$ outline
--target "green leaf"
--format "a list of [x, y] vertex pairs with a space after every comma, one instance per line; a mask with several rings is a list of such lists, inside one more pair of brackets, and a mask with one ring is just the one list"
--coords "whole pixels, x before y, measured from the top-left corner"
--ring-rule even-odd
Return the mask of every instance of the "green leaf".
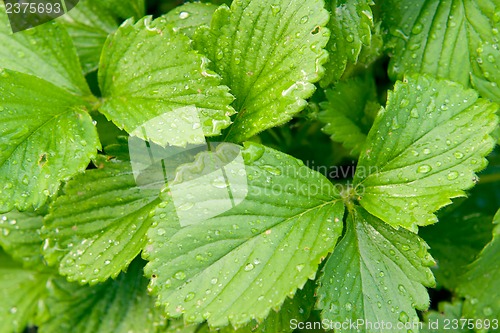
[[500, 5], [496, 0], [474, 1], [470, 0], [446, 1], [430, 0], [416, 2], [411, 0], [389, 0], [384, 3], [385, 23], [390, 33], [388, 37], [393, 50], [393, 57], [390, 64], [389, 73], [392, 79], [400, 79], [407, 73], [427, 73], [437, 77], [455, 81], [469, 87], [471, 78], [475, 86], [484, 97], [491, 97], [491, 90], [495, 91], [496, 96], [500, 93], [498, 70], [497, 66], [494, 62], [500, 60], [500, 52], [498, 48], [498, 33], [500, 26], [497, 13], [500, 9]]
[[238, 112], [234, 119], [234, 123], [226, 134], [226, 140], [240, 142], [264, 130], [287, 122], [307, 105], [306, 99], [312, 95], [315, 89], [313, 83], [320, 79], [324, 72], [322, 65], [327, 61], [327, 54], [324, 48], [330, 35], [326, 25], [329, 13], [324, 9], [324, 0], [303, 1], [299, 0], [279, 0], [272, 3], [256, 0], [233, 1], [230, 11], [224, 5], [214, 13], [211, 29], [196, 34], [197, 48], [212, 60], [216, 70], [223, 78], [223, 83], [230, 87], [236, 99], [233, 105]]
[[[367, 212], [363, 208], [355, 207], [348, 216], [346, 233], [324, 267], [318, 291], [318, 306], [322, 311], [322, 319], [342, 323], [350, 320], [354, 322], [360, 319], [373, 323], [393, 323], [394, 327], [391, 332], [406, 332], [406, 329], [396, 329], [396, 323], [418, 323], [419, 319], [414, 308], [425, 310], [429, 305], [429, 299], [425, 286], [434, 286], [434, 278], [429, 267], [435, 263], [427, 252], [428, 247], [423, 240], [413, 233], [404, 229], [396, 230]], [[367, 329], [360, 327], [358, 332], [381, 332], [384, 330]]]
[[142, 18], [135, 26], [130, 19], [120, 27], [116, 33], [109, 37], [104, 47], [99, 72], [99, 81], [104, 100], [100, 110], [119, 127], [143, 139], [149, 139], [162, 145], [169, 144], [183, 146], [187, 143], [204, 143], [204, 136], [218, 135], [221, 130], [230, 124], [230, 115], [235, 111], [228, 105], [234, 100], [228, 92], [228, 88], [220, 85], [220, 78], [206, 68], [207, 60], [191, 49], [189, 38], [181, 34], [175, 33], [164, 17], [151, 21], [150, 17]]
[[114, 0], [109, 0], [107, 1], [102, 1], [102, 5], [109, 11], [114, 14], [123, 19], [127, 19], [133, 17], [137, 20], [145, 15], [145, 0], [132, 0], [128, 1]]
[[77, 5], [71, 11], [60, 17], [60, 22], [65, 26], [75, 45], [84, 73], [88, 73], [98, 68], [99, 61], [102, 49], [108, 36], [118, 28], [118, 24], [115, 17], [106, 8], [103, 1], [93, 0], [80, 0]]
[[100, 146], [95, 127], [90, 116], [87, 112], [88, 105], [80, 98], [46, 81], [33, 76], [5, 69], [0, 71], [0, 134], [0, 183], [1, 185], [0, 212], [10, 211], [15, 208], [21, 210], [41, 207], [49, 196], [57, 192], [60, 181], [68, 178], [84, 170]]
[[154, 306], [154, 299], [147, 294], [147, 284], [148, 280], [143, 277], [143, 263], [139, 260], [135, 260], [129, 267], [127, 273], [120, 274], [116, 280], [111, 280], [105, 283], [94, 286], [80, 286], [60, 278], [50, 280], [48, 286], [48, 296], [40, 306], [44, 310], [37, 319], [40, 333], [58, 333], [63, 332], [86, 333], [141, 333], [146, 332], [150, 333], [163, 332], [164, 322], [159, 312]]
[[[461, 333], [465, 333], [474, 332], [474, 330], [468, 329], [466, 324], [462, 329], [462, 322], [464, 321], [460, 321], [462, 315], [462, 311], [463, 303], [458, 301], [453, 303], [443, 302], [439, 303], [438, 308], [439, 311], [430, 311], [424, 314], [424, 318], [423, 329], [419, 331], [422, 333], [447, 333], [451, 328], [455, 332]], [[457, 326], [455, 328], [455, 323], [458, 319]]]
[[45, 284], [48, 276], [33, 270], [24, 269], [20, 264], [15, 262], [0, 249], [0, 319], [0, 331], [8, 333], [14, 332], [17, 333], [23, 332], [27, 324], [33, 322], [37, 306], [38, 301], [45, 291]]
[[166, 14], [164, 16], [167, 21], [174, 25], [174, 30], [181, 32], [190, 38], [194, 36], [196, 29], [201, 26], [210, 26], [213, 14], [217, 7], [217, 6], [211, 3], [204, 3], [196, 2], [194, 3], [186, 3], [173, 9]]
[[331, 17], [327, 27], [331, 30], [332, 35], [326, 48], [330, 55], [329, 61], [325, 65], [325, 76], [320, 83], [325, 87], [331, 83], [340, 79], [345, 70], [348, 63], [357, 63], [360, 54], [363, 46], [370, 46], [371, 42], [373, 24], [373, 15], [370, 5], [374, 5], [372, 0], [357, 0], [353, 1], [347, 0], [331, 0]]
[[67, 183], [62, 194], [51, 206], [50, 213], [45, 217], [43, 235], [45, 239], [44, 252], [49, 265], [58, 264], [60, 274], [67, 276], [67, 280], [93, 284], [104, 281], [110, 277], [114, 278], [129, 265], [146, 244], [146, 233], [150, 225], [149, 212], [161, 202], [158, 198], [159, 190], [155, 189], [139, 188], [136, 183], [129, 162], [112, 161], [106, 162], [101, 158], [97, 161], [98, 169], [88, 170]]
[[495, 227], [493, 231], [493, 240], [487, 244], [480, 254], [477, 260], [471, 264], [467, 272], [462, 276], [461, 280], [458, 284], [457, 293], [465, 298], [463, 310], [463, 316], [467, 318], [486, 319], [497, 319], [500, 312], [500, 297], [497, 296], [500, 289], [500, 262], [498, 259], [498, 253], [500, 253], [500, 209], [496, 214], [493, 220]]
[[500, 103], [500, 68], [497, 66], [500, 61], [500, 53], [498, 50], [498, 44], [491, 44], [486, 42], [476, 49], [476, 63], [474, 63], [474, 69], [471, 75], [471, 81], [473, 86], [480, 92], [483, 97], [488, 98], [497, 103]]
[[472, 90], [465, 90], [457, 84], [447, 81], [440, 81], [424, 76], [412, 76], [401, 82], [396, 83], [393, 92], [389, 92], [386, 108], [380, 111], [370, 132], [360, 157], [354, 181], [360, 203], [367, 211], [395, 227], [401, 226], [416, 231], [416, 226], [434, 223], [437, 219], [433, 213], [438, 209], [450, 203], [450, 198], [464, 196], [464, 190], [472, 187], [477, 179], [474, 172], [483, 169], [487, 163], [484, 158], [494, 147], [493, 139], [488, 135], [497, 126], [498, 120], [494, 113], [499, 109], [497, 105], [478, 98], [477, 93]]
[[368, 74], [363, 76], [341, 81], [337, 84], [333, 88], [326, 90], [326, 95], [327, 101], [320, 104], [322, 111], [318, 114], [318, 119], [327, 125], [322, 129], [326, 134], [330, 135], [332, 140], [338, 142], [343, 143], [344, 147], [351, 150], [351, 155], [359, 155], [364, 144], [368, 133], [380, 106], [377, 102], [377, 97], [374, 79], [372, 75]]
[[88, 96], [91, 94], [87, 84], [81, 72], [81, 68], [71, 39], [66, 30], [59, 24], [55, 22], [50, 22], [29, 30], [16, 33], [12, 32], [3, 3], [0, 7], [0, 46], [0, 69], [4, 68], [36, 76], [49, 82], [72, 93], [83, 96]]
[[7, 253], [26, 267], [37, 267], [44, 266], [43, 257], [41, 253], [42, 240], [40, 233], [43, 223], [43, 217], [36, 213], [12, 211], [0, 217], [0, 245]]
[[[315, 283], [310, 279], [303, 288], [298, 290], [293, 299], [287, 298], [279, 310], [280, 311], [271, 311], [266, 319], [260, 323], [254, 320], [248, 325], [238, 329], [235, 329], [229, 326], [218, 330], [218, 332], [223, 333], [288, 333], [293, 331], [291, 323], [305, 322], [309, 317], [314, 301], [314, 296], [313, 298]], [[203, 325], [203, 327], [195, 333], [209, 333], [211, 331], [208, 325]]]
[[[230, 323], [238, 328], [254, 320], [261, 321], [267, 317], [272, 308], [278, 309], [288, 296], [292, 297], [308, 280], [314, 278], [320, 262], [332, 249], [341, 233], [344, 208], [337, 190], [326, 178], [304, 166], [302, 162], [292, 157], [258, 144], [247, 143], [241, 152], [242, 163], [235, 163], [239, 157], [235, 157], [224, 169], [231, 185], [212, 181], [212, 174], [205, 168], [212, 159], [218, 165], [227, 160], [235, 145], [221, 144], [214, 153], [206, 152], [199, 155], [194, 163], [180, 168], [176, 179], [183, 179], [184, 183], [169, 183], [171, 193], [184, 194], [188, 201], [176, 204], [178, 216], [183, 217], [187, 210], [192, 209], [190, 219], [178, 219], [173, 212], [163, 217], [158, 215], [148, 234], [150, 241], [143, 256], [150, 261], [145, 272], [152, 277], [151, 288], [159, 297], [159, 303], [165, 307], [167, 317], [178, 317], [183, 314], [186, 323], [197, 323], [207, 320], [209, 327], [223, 327]], [[219, 215], [203, 219], [204, 207], [220, 209]], [[228, 187], [232, 192], [231, 203], [227, 196]], [[239, 196], [245, 194], [244, 200]]]
[[419, 234], [430, 245], [430, 252], [438, 264], [433, 272], [439, 284], [450, 290], [455, 290], [457, 282], [468, 264], [472, 263], [479, 253], [490, 240], [493, 227], [491, 223], [493, 216], [496, 211], [500, 197], [500, 188], [498, 183], [484, 184], [479, 183], [472, 190], [465, 201], [461, 203], [455, 203], [449, 208], [452, 212], [442, 212], [439, 216], [439, 223], [420, 229]]

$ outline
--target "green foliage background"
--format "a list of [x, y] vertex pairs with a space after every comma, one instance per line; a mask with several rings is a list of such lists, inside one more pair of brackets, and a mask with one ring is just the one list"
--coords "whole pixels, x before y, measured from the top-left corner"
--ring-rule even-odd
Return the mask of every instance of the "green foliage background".
[[[323, 322], [342, 323], [361, 319], [373, 323], [392, 323], [393, 328], [342, 328], [338, 332], [411, 332], [443, 332], [448, 331], [481, 332], [498, 331], [500, 315], [500, 169], [498, 112], [500, 100], [499, 0], [442, 0], [315, 0], [153, 1], [81, 0], [76, 8], [55, 21], [12, 35], [3, 4], [0, 14], [0, 333], [23, 332], [262, 332], [275, 333], [292, 332], [291, 320], [312, 325]], [[191, 156], [180, 154], [177, 166], [164, 168], [171, 181], [158, 187], [153, 178], [139, 186], [128, 149], [129, 135], [151, 147], [166, 147], [180, 153], [189, 145], [207, 143], [212, 149]], [[180, 210], [190, 211], [194, 203], [217, 208], [224, 205], [220, 182], [189, 182], [204, 174], [206, 167], [230, 164], [236, 146], [242, 156], [241, 169], [224, 169], [225, 174], [242, 175], [247, 192], [239, 204], [211, 218], [197, 211], [184, 226]], [[168, 120], [148, 133], [135, 130], [158, 116]], [[175, 206], [171, 189], [183, 184], [185, 204]], [[298, 333], [324, 330], [295, 329]]]

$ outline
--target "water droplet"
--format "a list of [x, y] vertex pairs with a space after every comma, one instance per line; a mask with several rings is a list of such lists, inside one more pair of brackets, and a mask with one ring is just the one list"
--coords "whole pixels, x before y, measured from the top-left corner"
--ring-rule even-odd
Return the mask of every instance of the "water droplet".
[[108, 265], [112, 262], [109, 260], [105, 260], [104, 263], [104, 265]]
[[191, 202], [187, 202], [183, 204], [178, 207], [177, 208], [177, 209], [182, 211], [186, 211], [192, 208], [193, 206], [194, 208], [194, 203]]
[[254, 265], [251, 263], [250, 263], [246, 265], [244, 269], [246, 271], [250, 271], [254, 269]]
[[223, 189], [228, 187], [228, 184], [226, 180], [222, 176], [215, 179], [211, 182], [212, 186], [217, 187], [215, 188]]
[[413, 118], [419, 118], [419, 113], [417, 109], [415, 108], [413, 108], [410, 112], [410, 116]]
[[300, 23], [304, 24], [308, 22], [309, 18], [308, 16], [303, 16], [300, 21]]
[[211, 284], [215, 285], [218, 281], [218, 279], [216, 278], [212, 278], [214, 279], [211, 279], [210, 283], [211, 281]]
[[174, 278], [178, 280], [183, 280], [187, 277], [186, 276], [185, 272], [181, 271], [177, 271], [179, 272], [175, 273]]
[[398, 289], [402, 294], [406, 294], [406, 290], [404, 286], [400, 284], [398, 287]]
[[282, 173], [281, 170], [279, 168], [269, 165], [265, 165], [261, 168], [268, 172], [276, 176], [282, 175], [280, 174]]
[[452, 171], [448, 173], [447, 178], [448, 180], [452, 180], [457, 179], [459, 174], [458, 173], [457, 171]]
[[13, 314], [17, 313], [17, 307], [13, 307], [10, 309], [10, 313]]
[[400, 107], [403, 108], [409, 105], [409, 100], [404, 98], [400, 101]]
[[380, 271], [379, 274], [380, 277], [384, 277], [385, 275], [386, 274], [382, 271]]
[[304, 264], [300, 264], [296, 266], [297, 271], [301, 272], [303, 270], [304, 266]]
[[273, 5], [272, 4], [271, 9], [273, 16], [275, 16], [281, 11], [281, 7], [278, 5]]
[[410, 247], [407, 245], [403, 245], [402, 248], [403, 251], [407, 251], [410, 250]]
[[418, 167], [417, 172], [420, 173], [427, 173], [431, 171], [433, 169], [428, 165], [422, 165]]
[[189, 17], [191, 15], [187, 12], [184, 11], [180, 12], [179, 17], [181, 19], [185, 19]]
[[483, 308], [483, 314], [488, 317], [492, 315], [493, 314], [493, 310], [492, 308], [488, 306], [488, 307]]
[[99, 268], [95, 268], [93, 271], [94, 274], [98, 274], [100, 271], [100, 269]]
[[423, 151], [423, 154], [428, 155], [431, 153], [431, 150], [427, 148], [426, 147]]
[[160, 236], [164, 235], [166, 232], [166, 230], [162, 228], [161, 228], [157, 230], [157, 234]]
[[185, 302], [192, 301], [190, 300], [194, 299], [195, 295], [195, 293], [191, 292], [189, 292], [186, 296], [184, 300]]
[[464, 156], [464, 154], [460, 152], [455, 152], [454, 155], [457, 159], [462, 159]]
[[405, 323], [409, 321], [409, 316], [403, 311], [402, 311], [399, 316], [399, 321]]
[[352, 305], [350, 302], [347, 302], [345, 305], [345, 309], [348, 311], [352, 311], [353, 306]]
[[423, 29], [423, 25], [419, 23], [417, 23], [417, 25], [416, 23], [412, 29], [412, 34], [417, 35], [421, 33]]
[[378, 308], [382, 308], [382, 303], [381, 302], [377, 302], [377, 306]]
[[351, 34], [349, 34], [346, 38], [346, 40], [347, 42], [352, 43], [354, 40], [354, 36]]

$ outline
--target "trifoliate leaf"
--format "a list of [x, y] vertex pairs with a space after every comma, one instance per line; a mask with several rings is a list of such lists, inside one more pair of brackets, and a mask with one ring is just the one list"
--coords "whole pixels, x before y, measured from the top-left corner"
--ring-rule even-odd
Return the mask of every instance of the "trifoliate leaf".
[[[438, 304], [438, 311], [430, 311], [424, 314], [424, 321], [422, 325], [421, 333], [444, 333], [450, 330], [460, 333], [472, 333], [474, 330], [467, 328], [467, 318], [461, 319], [462, 315], [462, 310], [463, 304], [459, 301], [453, 302], [455, 303], [442, 302]], [[472, 327], [476, 327], [476, 323], [472, 322]]]
[[31, 207], [37, 208], [43, 205], [48, 197], [57, 192], [60, 181], [68, 178], [84, 170], [100, 146], [95, 127], [87, 110], [88, 106], [82, 99], [46, 81], [33, 76], [5, 69], [0, 71], [0, 184], [4, 184], [0, 190], [0, 212], [6, 212], [15, 208], [25, 210]]
[[160, 202], [158, 198], [159, 190], [155, 189], [140, 188], [136, 183], [129, 162], [112, 161], [106, 162], [99, 158], [98, 169], [88, 170], [67, 183], [62, 194], [51, 206], [50, 213], [45, 217], [43, 235], [45, 239], [44, 250], [47, 261], [51, 264], [58, 264], [60, 274], [67, 276], [68, 280], [93, 284], [104, 281], [110, 277], [116, 277], [139, 253], [146, 243], [146, 233], [150, 225], [149, 213]]
[[49, 22], [35, 28], [13, 34], [3, 4], [0, 7], [0, 46], [0, 69], [5, 68], [16, 71], [37, 76], [61, 88], [63, 88], [77, 95], [86, 96], [90, 95], [90, 91], [81, 70], [77, 55], [71, 39], [65, 29], [59, 24], [55, 22]]
[[[322, 175], [304, 166], [302, 162], [287, 155], [255, 143], [248, 143], [239, 153], [233, 150], [236, 145], [224, 144], [218, 146], [216, 152], [201, 153], [195, 162], [179, 169], [176, 181], [169, 184], [171, 195], [177, 209], [178, 218], [172, 213], [162, 217], [156, 213], [154, 225], [147, 234], [151, 241], [146, 247], [145, 257], [151, 262], [146, 266], [146, 273], [152, 277], [151, 287], [169, 317], [183, 316], [187, 323], [197, 323], [207, 320], [210, 327], [223, 327], [230, 323], [238, 328], [254, 320], [261, 321], [267, 317], [271, 309], [278, 309], [288, 296], [292, 297], [308, 280], [314, 278], [320, 262], [333, 248], [341, 233], [344, 206], [335, 187]], [[224, 165], [223, 169], [206, 170], [211, 160], [216, 165]]]
[[491, 223], [494, 214], [498, 208], [498, 204], [500, 197], [500, 190], [499, 183], [487, 184], [478, 183], [468, 194], [468, 198], [463, 202], [449, 206], [450, 212], [442, 212], [439, 216], [439, 223], [420, 229], [418, 234], [430, 245], [430, 252], [437, 263], [434, 274], [439, 284], [450, 290], [455, 290], [457, 282], [462, 274], [467, 270], [467, 265], [473, 262], [485, 245], [491, 240], [493, 227]]
[[497, 13], [500, 9], [500, 4], [495, 0], [478, 1], [464, 0], [454, 1], [448, 0], [444, 1], [430, 0], [416, 2], [411, 0], [392, 0], [384, 2], [385, 23], [390, 34], [389, 38], [393, 51], [393, 57], [390, 64], [389, 73], [392, 79], [400, 79], [407, 73], [427, 73], [437, 77], [455, 81], [465, 86], [470, 86], [470, 78], [483, 97], [491, 97], [491, 90], [495, 91], [495, 95], [500, 94], [498, 68], [495, 61], [500, 60], [500, 54], [497, 36], [500, 26]]
[[[429, 268], [434, 262], [427, 252], [428, 246], [416, 234], [404, 229], [396, 230], [359, 207], [355, 207], [347, 218], [347, 232], [336, 248], [324, 267], [318, 291], [318, 306], [322, 311], [322, 319], [342, 323], [362, 319], [366, 322], [379, 323], [383, 321], [394, 325], [391, 332], [407, 332], [407, 329], [396, 329], [396, 323], [418, 323], [419, 319], [414, 308], [424, 311], [429, 305], [429, 299], [425, 286], [434, 286], [434, 278]], [[382, 332], [384, 331], [360, 326], [358, 332]]]
[[15, 262], [0, 249], [0, 319], [0, 332], [11, 333], [11, 332], [18, 333], [23, 332], [27, 324], [33, 322], [39, 299], [45, 292], [45, 285], [48, 275], [40, 273], [34, 270], [24, 269], [19, 263]]
[[360, 157], [354, 180], [360, 203], [367, 211], [395, 227], [401, 226], [413, 230], [419, 225], [431, 224], [437, 220], [433, 213], [438, 209], [450, 203], [450, 198], [464, 196], [463, 190], [472, 187], [477, 179], [474, 172], [483, 169], [487, 163], [484, 158], [492, 149], [494, 145], [493, 139], [488, 135], [497, 125], [498, 120], [494, 113], [499, 109], [497, 105], [478, 98], [477, 93], [472, 90], [465, 90], [457, 84], [447, 81], [440, 81], [424, 76], [413, 76], [402, 82], [396, 82], [393, 92], [389, 92], [386, 109], [380, 111], [370, 132]]
[[43, 223], [43, 217], [35, 213], [29, 212], [23, 212], [13, 211], [0, 216], [0, 246], [11, 256], [18, 261], [23, 263], [24, 267], [38, 267], [43, 266], [43, 258], [41, 251], [42, 240], [40, 233]]
[[496, 214], [493, 220], [495, 227], [493, 231], [493, 240], [484, 248], [475, 262], [471, 264], [467, 272], [462, 276], [461, 280], [458, 284], [457, 293], [465, 298], [463, 309], [463, 316], [467, 318], [486, 319], [497, 319], [500, 312], [500, 262], [497, 257], [500, 252], [500, 209]]
[[238, 112], [234, 119], [234, 123], [226, 134], [228, 141], [241, 142], [264, 130], [287, 122], [307, 105], [306, 99], [312, 95], [315, 89], [313, 83], [320, 79], [324, 71], [322, 66], [328, 58], [324, 48], [330, 35], [326, 25], [329, 13], [324, 9], [324, 0], [279, 0], [272, 3], [259, 0], [241, 0], [232, 2], [230, 11], [224, 5], [214, 13], [211, 29], [196, 35], [197, 48], [214, 62], [215, 69], [223, 78], [223, 83], [230, 87], [236, 99], [233, 105]]
[[139, 260], [135, 260], [130, 265], [127, 272], [120, 274], [116, 280], [111, 280], [105, 283], [94, 286], [81, 286], [75, 283], [71, 283], [61, 278], [50, 279], [48, 286], [48, 296], [40, 306], [45, 310], [38, 317], [39, 333], [58, 333], [63, 332], [86, 333], [152, 333], [163, 332], [164, 323], [159, 310], [154, 307], [154, 299], [147, 294], [147, 280], [143, 276], [143, 263]]
[[211, 3], [204, 3], [196, 2], [194, 3], [187, 3], [176, 7], [165, 15], [164, 16], [166, 20], [174, 26], [174, 30], [181, 32], [190, 38], [192, 38], [197, 28], [203, 25], [209, 27], [214, 12], [217, 8], [217, 6]]
[[356, 63], [359, 55], [363, 46], [370, 46], [373, 25], [373, 16], [371, 8], [373, 1], [369, 0], [358, 0], [354, 1], [344, 0], [331, 0], [331, 17], [327, 27], [331, 30], [332, 35], [326, 48], [330, 55], [329, 61], [325, 65], [325, 76], [321, 82], [322, 86], [326, 86], [340, 78], [344, 72], [348, 63]]
[[327, 125], [322, 129], [326, 134], [330, 135], [332, 140], [343, 144], [346, 148], [351, 149], [352, 155], [359, 155], [360, 151], [366, 140], [367, 135], [378, 111], [381, 107], [377, 102], [377, 97], [374, 80], [373, 76], [368, 74], [363, 77], [357, 77], [340, 82], [326, 92], [327, 101], [321, 104], [322, 111], [318, 117], [320, 121]]
[[181, 34], [175, 33], [165, 18], [159, 18], [153, 21], [147, 16], [134, 25], [131, 20], [126, 21], [105, 43], [99, 71], [99, 81], [104, 100], [100, 110], [119, 127], [142, 139], [149, 139], [162, 145], [169, 144], [183, 146], [187, 143], [204, 143], [204, 136], [216, 135], [230, 124], [230, 116], [234, 111], [229, 105], [233, 99], [227, 87], [219, 85], [220, 79], [216, 74], [206, 69], [208, 60], [191, 49], [189, 38]]
[[80, 0], [76, 6], [71, 11], [60, 17], [60, 22], [65, 26], [75, 45], [82, 67], [84, 73], [88, 73], [98, 68], [99, 61], [102, 49], [109, 34], [113, 32], [119, 27], [115, 17], [105, 8], [104, 1], [94, 0]]

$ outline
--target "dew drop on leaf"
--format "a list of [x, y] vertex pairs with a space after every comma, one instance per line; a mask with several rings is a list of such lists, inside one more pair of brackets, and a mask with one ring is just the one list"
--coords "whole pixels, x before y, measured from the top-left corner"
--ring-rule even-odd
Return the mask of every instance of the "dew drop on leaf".
[[419, 174], [420, 173], [427, 173], [431, 171], [433, 169], [428, 165], [422, 165], [420, 166], [419, 166], [417, 170]]

